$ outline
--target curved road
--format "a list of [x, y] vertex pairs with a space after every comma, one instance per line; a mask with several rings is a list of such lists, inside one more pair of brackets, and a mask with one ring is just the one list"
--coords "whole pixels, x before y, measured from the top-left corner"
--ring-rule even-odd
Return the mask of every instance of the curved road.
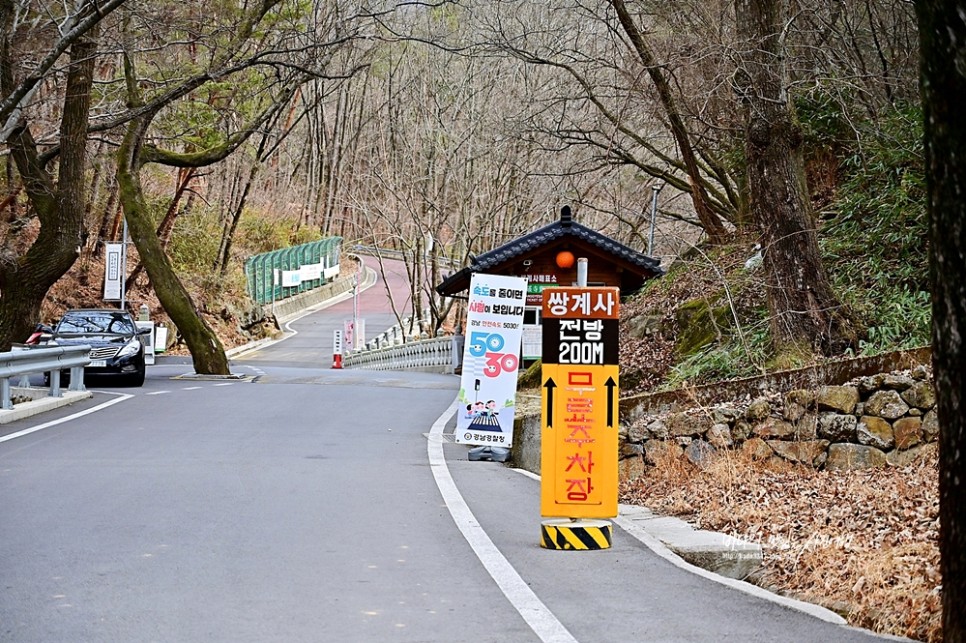
[[293, 366], [331, 366], [333, 359], [333, 331], [344, 329], [344, 321], [353, 319], [355, 309], [359, 318], [365, 321], [366, 333], [365, 339], [370, 339], [398, 323], [397, 319], [412, 315], [412, 303], [409, 293], [408, 278], [403, 261], [383, 260], [382, 265], [374, 257], [364, 257], [367, 276], [363, 281], [357, 297], [351, 291], [312, 309], [306, 314], [286, 324], [287, 335], [283, 343], [272, 343], [256, 351], [244, 354], [244, 360]]
[[[329, 369], [325, 326], [339, 326], [346, 313], [344, 302], [319, 310], [291, 324], [296, 335], [233, 362], [233, 371], [247, 376], [243, 381], [192, 377], [189, 366], [169, 358], [150, 369], [143, 389], [119, 389], [104, 381], [91, 400], [0, 429], [0, 583], [0, 640], [17, 642], [84, 641], [268, 642], [377, 641], [431, 642], [790, 641], [872, 641], [870, 633], [836, 625], [681, 570], [617, 528], [611, 550], [584, 552], [549, 551], [539, 548], [539, 482], [493, 462], [468, 462], [465, 447], [448, 442], [458, 381], [454, 376]], [[364, 296], [366, 316], [376, 314], [367, 297], [381, 292], [374, 286]]]

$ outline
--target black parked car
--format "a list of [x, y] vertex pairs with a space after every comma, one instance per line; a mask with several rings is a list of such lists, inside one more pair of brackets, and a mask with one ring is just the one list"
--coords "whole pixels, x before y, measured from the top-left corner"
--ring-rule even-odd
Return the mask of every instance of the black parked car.
[[67, 311], [50, 332], [50, 338], [47, 342], [48, 346], [62, 346], [88, 344], [92, 347], [90, 355], [91, 362], [85, 369], [85, 374], [103, 374], [123, 377], [126, 383], [135, 386], [143, 385], [146, 371], [142, 335], [149, 334], [151, 329], [138, 329], [132, 315], [126, 311], [115, 309], [76, 309]]

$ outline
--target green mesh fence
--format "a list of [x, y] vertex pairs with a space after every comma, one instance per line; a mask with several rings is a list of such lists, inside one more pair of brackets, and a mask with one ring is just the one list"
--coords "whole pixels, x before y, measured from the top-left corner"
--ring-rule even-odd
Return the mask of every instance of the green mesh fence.
[[260, 304], [266, 304], [309, 291], [333, 280], [334, 276], [324, 276], [338, 266], [342, 237], [332, 237], [317, 241], [257, 255], [251, 257], [244, 263], [250, 297]]

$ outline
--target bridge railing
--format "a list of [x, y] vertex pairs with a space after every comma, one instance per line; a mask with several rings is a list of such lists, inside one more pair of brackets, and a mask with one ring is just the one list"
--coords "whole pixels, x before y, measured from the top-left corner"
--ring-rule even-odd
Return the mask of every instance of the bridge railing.
[[9, 410], [13, 408], [10, 379], [19, 377], [22, 384], [26, 381], [28, 375], [41, 372], [50, 373], [49, 397], [62, 397], [60, 382], [60, 372], [64, 369], [70, 369], [70, 382], [68, 390], [77, 391], [84, 391], [84, 367], [90, 363], [91, 346], [87, 345], [33, 348], [26, 348], [0, 353], [0, 409]]
[[351, 353], [343, 359], [343, 368], [370, 370], [413, 370], [440, 373], [453, 373], [459, 364], [462, 353], [463, 336], [447, 336], [430, 339], [417, 340], [399, 344], [389, 344], [376, 348], [371, 348]]

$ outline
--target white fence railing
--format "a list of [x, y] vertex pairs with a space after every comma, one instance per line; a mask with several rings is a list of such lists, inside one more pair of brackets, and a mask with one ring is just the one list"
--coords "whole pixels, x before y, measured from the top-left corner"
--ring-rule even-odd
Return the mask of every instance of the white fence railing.
[[70, 369], [70, 379], [69, 390], [84, 391], [83, 374], [84, 367], [90, 363], [91, 345], [80, 346], [40, 348], [29, 348], [0, 353], [0, 409], [8, 410], [13, 409], [10, 378], [18, 377], [25, 380], [27, 375], [43, 372], [50, 373], [49, 395], [53, 397], [61, 397], [60, 374], [61, 370]]
[[442, 373], [453, 373], [458, 365], [462, 354], [462, 336], [450, 336], [414, 341], [351, 353], [343, 360], [343, 368], [371, 370], [415, 370]]

